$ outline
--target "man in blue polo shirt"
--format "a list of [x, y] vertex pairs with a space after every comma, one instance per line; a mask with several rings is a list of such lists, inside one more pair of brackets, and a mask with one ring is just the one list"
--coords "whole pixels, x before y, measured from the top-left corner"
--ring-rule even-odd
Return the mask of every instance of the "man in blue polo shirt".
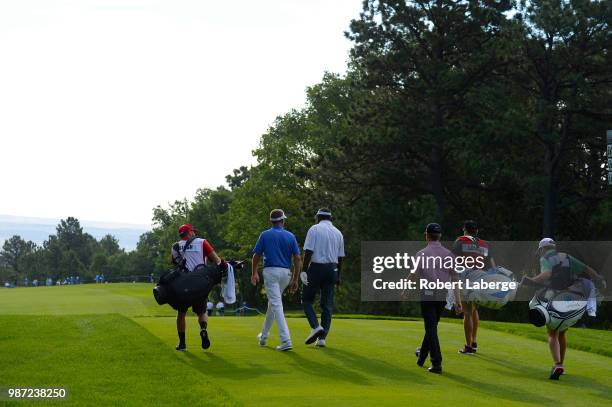
[[[284, 229], [284, 225], [286, 217], [282, 209], [273, 209], [270, 214], [271, 228], [261, 233], [253, 251], [251, 283], [256, 286], [259, 281], [258, 266], [262, 255], [264, 260], [264, 267], [263, 271], [264, 283], [268, 299], [268, 306], [262, 331], [258, 336], [260, 346], [266, 346], [269, 333], [275, 319], [279, 332], [281, 344], [275, 348], [280, 351], [292, 350], [292, 344], [289, 330], [284, 315], [282, 300], [282, 292], [290, 285], [294, 292], [297, 288], [301, 262], [297, 240], [292, 233]], [[293, 275], [291, 272], [292, 260], [293, 258]]]

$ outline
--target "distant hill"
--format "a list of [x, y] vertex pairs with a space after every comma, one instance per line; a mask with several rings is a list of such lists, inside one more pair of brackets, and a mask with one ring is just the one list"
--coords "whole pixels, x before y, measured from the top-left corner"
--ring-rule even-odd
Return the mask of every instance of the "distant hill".
[[[56, 233], [56, 227], [60, 219], [39, 218], [25, 217], [6, 215], [0, 215], [0, 245], [7, 239], [17, 234], [26, 240], [30, 240], [38, 244], [42, 244], [51, 235]], [[137, 243], [139, 239], [140, 235], [151, 229], [145, 225], [128, 224], [81, 220], [79, 219], [84, 232], [88, 233], [98, 240], [106, 234], [111, 234], [117, 238], [121, 247], [129, 251], [135, 249]]]

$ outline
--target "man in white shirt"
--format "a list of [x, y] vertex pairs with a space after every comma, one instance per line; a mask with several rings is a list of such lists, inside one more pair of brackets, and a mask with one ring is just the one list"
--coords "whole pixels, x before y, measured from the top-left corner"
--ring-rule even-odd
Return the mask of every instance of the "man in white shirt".
[[[340, 271], [343, 257], [345, 256], [343, 234], [331, 223], [332, 215], [330, 210], [326, 208], [320, 208], [315, 217], [317, 223], [311, 227], [307, 233], [304, 246], [305, 253], [301, 278], [304, 285], [302, 295], [302, 301], [305, 313], [312, 330], [304, 343], [309, 344], [316, 342], [317, 347], [326, 347], [326, 340], [331, 324], [333, 305], [333, 294], [335, 284], [340, 284]], [[321, 324], [319, 324], [313, 305], [315, 296], [320, 291]]]

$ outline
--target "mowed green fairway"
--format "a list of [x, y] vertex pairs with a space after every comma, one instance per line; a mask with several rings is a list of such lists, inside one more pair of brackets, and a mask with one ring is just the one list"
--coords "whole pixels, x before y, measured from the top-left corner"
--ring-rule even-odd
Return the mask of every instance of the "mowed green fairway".
[[172, 309], [154, 304], [149, 284], [110, 284], [102, 286], [83, 286], [7, 289], [0, 290], [0, 387], [65, 387], [71, 393], [68, 401], [51, 402], [60, 405], [276, 405], [311, 406], [316, 404], [335, 405], [537, 405], [612, 405], [612, 359], [604, 354], [612, 347], [612, 332], [572, 329], [568, 340], [589, 341], [592, 352], [569, 349], [566, 364], [567, 373], [558, 383], [547, 380], [550, 363], [546, 342], [526, 337], [534, 334], [532, 327], [514, 324], [489, 324], [496, 330], [482, 329], [479, 338], [479, 353], [475, 356], [458, 355], [457, 350], [463, 342], [461, 324], [443, 321], [439, 327], [444, 357], [444, 375], [433, 375], [415, 365], [414, 349], [420, 342], [423, 333], [422, 322], [355, 319], [335, 319], [325, 350], [301, 344], [309, 329], [305, 318], [288, 319], [295, 346], [292, 352], [277, 353], [272, 347], [278, 343], [275, 329], [269, 347], [259, 348], [255, 338], [261, 327], [262, 317], [212, 317], [209, 324], [212, 346], [207, 352], [200, 349], [196, 319], [188, 320], [188, 352], [175, 352], [176, 336]]

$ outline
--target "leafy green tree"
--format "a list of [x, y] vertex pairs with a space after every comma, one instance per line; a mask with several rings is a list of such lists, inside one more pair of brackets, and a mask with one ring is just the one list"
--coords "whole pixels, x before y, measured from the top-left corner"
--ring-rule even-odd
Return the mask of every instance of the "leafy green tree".
[[355, 44], [351, 52], [352, 62], [360, 81], [377, 96], [374, 114], [366, 110], [365, 119], [381, 117], [378, 111], [382, 111], [391, 132], [382, 129], [384, 139], [375, 141], [369, 151], [382, 153], [382, 157], [376, 161], [383, 167], [373, 174], [384, 174], [386, 184], [413, 196], [428, 192], [435, 200], [437, 208], [436, 218], [448, 226], [449, 200], [457, 188], [464, 188], [463, 177], [455, 175], [457, 163], [452, 160], [451, 140], [464, 136], [469, 129], [465, 119], [469, 118], [472, 92], [492, 78], [494, 72], [503, 68], [508, 61], [504, 38], [507, 34], [505, 12], [510, 10], [511, 2], [432, 0], [394, 1], [365, 1], [360, 18], [352, 21], [350, 32], [346, 34]]
[[1, 264], [0, 265], [0, 284], [4, 285], [4, 283], [9, 282], [15, 282], [17, 279], [17, 275], [15, 271], [11, 268], [5, 265]]
[[71, 251], [75, 253], [79, 260], [80, 264], [88, 267], [93, 253], [91, 247], [95, 240], [91, 235], [84, 233], [79, 221], [73, 217], [68, 217], [67, 219], [61, 220], [56, 229], [57, 241], [64, 251]]
[[[296, 196], [295, 191], [282, 189], [258, 167], [251, 172], [251, 176], [247, 182], [236, 191], [228, 212], [224, 218], [226, 222], [225, 227], [226, 240], [231, 241], [234, 246], [225, 251], [228, 257], [243, 259], [250, 261], [252, 250], [261, 232], [270, 227], [269, 218], [270, 211], [275, 208], [282, 208], [288, 216], [286, 227], [297, 235], [300, 242], [305, 231], [303, 220], [302, 203]], [[251, 304], [263, 304], [262, 287], [257, 290], [250, 284], [250, 271], [246, 271], [237, 275], [237, 281], [242, 299], [247, 301]]]
[[223, 187], [220, 187], [214, 190], [210, 189], [200, 189], [197, 191], [193, 201], [190, 206], [188, 214], [189, 222], [197, 226], [200, 232], [201, 236], [209, 240], [214, 246], [216, 251], [221, 252], [228, 247], [224, 231], [223, 216], [229, 209], [232, 199], [232, 192]]
[[47, 277], [47, 270], [45, 266], [44, 252], [41, 248], [37, 246], [35, 250], [22, 256], [20, 261], [22, 270], [21, 277], [23, 278], [27, 277], [30, 282], [36, 279], [41, 280]]
[[76, 252], [70, 249], [68, 249], [62, 253], [62, 256], [60, 264], [60, 275], [57, 277], [63, 277], [63, 278], [71, 276], [83, 276], [85, 271], [85, 267], [79, 258]]
[[90, 270], [92, 275], [99, 275], [104, 274], [109, 275], [108, 264], [108, 256], [101, 252], [94, 254], [91, 265]]
[[35, 243], [30, 241], [26, 241], [16, 234], [3, 243], [0, 253], [0, 265], [13, 270], [18, 275], [26, 272], [26, 268], [23, 265], [23, 259], [37, 250], [37, 247]]
[[[600, 178], [589, 180], [602, 186], [601, 169], [603, 162], [602, 144], [593, 147], [592, 142], [595, 137], [603, 138], [605, 126], [592, 126], [593, 120], [608, 124], [612, 116], [610, 101], [612, 78], [610, 47], [612, 39], [609, 25], [612, 6], [609, 2], [582, 0], [561, 1], [543, 0], [523, 1], [515, 18], [522, 21], [521, 62], [514, 73], [516, 80], [512, 85], [526, 91], [525, 100], [533, 107], [530, 114], [531, 132], [540, 144], [543, 203], [542, 233], [545, 237], [555, 235], [560, 200], [567, 196], [566, 187], [576, 175], [586, 169], [571, 163], [577, 158]], [[601, 188], [590, 190], [576, 201], [576, 196], [569, 196], [571, 204], [602, 197], [605, 190]], [[585, 156], [592, 154], [593, 149], [601, 151], [594, 163]], [[589, 132], [588, 127], [595, 131]]]
[[126, 271], [128, 271], [128, 255], [123, 252], [119, 252], [115, 254], [108, 257], [108, 263], [106, 267], [105, 280], [110, 282], [111, 281], [127, 281], [127, 278], [134, 278], [134, 276], [130, 276]]
[[111, 256], [118, 253], [123, 250], [120, 248], [118, 239], [111, 235], [108, 234], [101, 238], [98, 244], [102, 252], [107, 256]]
[[153, 274], [155, 282], [159, 276], [155, 269], [155, 264], [152, 259], [136, 251], [133, 251], [126, 254], [126, 262], [124, 266], [123, 275], [137, 276], [139, 281], [147, 281], [147, 277]]
[[226, 176], [226, 181], [230, 189], [233, 190], [242, 186], [248, 179], [250, 175], [250, 169], [245, 166], [241, 166], [240, 168], [234, 169], [232, 174]]
[[62, 273], [61, 266], [62, 261], [63, 249], [57, 238], [55, 235], [51, 235], [43, 244], [44, 262], [46, 270], [46, 275], [54, 280], [56, 280], [61, 277]]
[[156, 269], [156, 263], [163, 251], [159, 246], [156, 236], [153, 232], [146, 232], [140, 236], [136, 249], [128, 254], [128, 262], [127, 266], [130, 274], [147, 276], [152, 273], [156, 276], [158, 276], [160, 272], [166, 269]]
[[[268, 212], [279, 206], [289, 214], [288, 227], [302, 242], [317, 207], [330, 205], [347, 244], [346, 272], [337, 296], [337, 306], [340, 311], [402, 314], [416, 311], [411, 304], [359, 302], [359, 245], [364, 240], [421, 240], [426, 222], [442, 221], [448, 239], [459, 233], [462, 219], [476, 218], [486, 239], [538, 239], [543, 229], [551, 234], [560, 218], [559, 236], [599, 237], [612, 235], [610, 195], [605, 186], [604, 130], [610, 121], [610, 103], [609, 2], [574, 0], [566, 2], [532, 1], [512, 10], [512, 1], [455, 0], [365, 1], [360, 17], [352, 22], [347, 36], [354, 43], [346, 76], [325, 73], [321, 82], [307, 88], [305, 107], [279, 116], [260, 140], [254, 166], [237, 168], [227, 179], [229, 189], [200, 190], [192, 202], [182, 201], [154, 211], [155, 223], [149, 258], [155, 258], [156, 268], [167, 267], [168, 248], [176, 239], [176, 227], [185, 222], [195, 223], [225, 256], [248, 258], [259, 233], [268, 226]], [[243, 300], [264, 305], [263, 291], [252, 288], [245, 272], [238, 280]], [[522, 318], [510, 307], [502, 318]]]

